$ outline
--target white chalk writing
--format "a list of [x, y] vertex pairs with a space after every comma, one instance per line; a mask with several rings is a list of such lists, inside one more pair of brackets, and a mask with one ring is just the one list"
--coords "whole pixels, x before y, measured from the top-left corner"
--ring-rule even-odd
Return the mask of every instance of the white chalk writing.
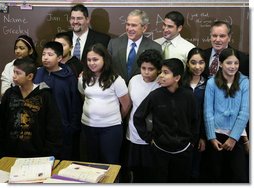
[[4, 23], [20, 23], [27, 24], [28, 22], [29, 21], [25, 18], [19, 18], [11, 17], [11, 16], [9, 13], [8, 15], [4, 15], [3, 20]]

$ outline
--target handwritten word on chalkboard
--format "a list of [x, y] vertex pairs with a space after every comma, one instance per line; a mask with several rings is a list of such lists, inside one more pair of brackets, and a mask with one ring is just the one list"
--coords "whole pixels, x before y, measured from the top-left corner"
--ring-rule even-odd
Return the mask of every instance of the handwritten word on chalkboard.
[[7, 25], [4, 25], [2, 30], [4, 35], [8, 35], [13, 34], [22, 35], [24, 34], [29, 35], [29, 30], [26, 25], [29, 23], [27, 19], [26, 18], [14, 17], [13, 17], [9, 14], [5, 15], [3, 15], [3, 23]]

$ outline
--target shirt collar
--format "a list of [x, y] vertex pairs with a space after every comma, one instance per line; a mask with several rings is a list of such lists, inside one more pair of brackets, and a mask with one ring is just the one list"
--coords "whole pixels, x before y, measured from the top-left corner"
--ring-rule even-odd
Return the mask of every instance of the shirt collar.
[[86, 41], [86, 37], [87, 39], [89, 29], [87, 29], [87, 31], [80, 36], [81, 37], [77, 36], [73, 31], [73, 41], [76, 41], [78, 39], [76, 38], [80, 38], [81, 41]]
[[[179, 33], [176, 37], [171, 40], [170, 41], [173, 46], [176, 46], [178, 42], [178, 41], [181, 36]], [[162, 44], [164, 45], [168, 40], [164, 38], [164, 40]]]
[[213, 48], [211, 53], [211, 57], [214, 57], [216, 53], [215, 49]]
[[[211, 57], [214, 57], [216, 53], [215, 49], [213, 48], [212, 47]], [[229, 46], [225, 47], [228, 48], [228, 47]]]
[[[136, 46], [138, 49], [139, 47], [139, 46], [143, 38], [143, 37], [144, 36], [140, 37], [140, 40], [139, 38], [136, 42], [135, 40]], [[129, 39], [128, 40], [128, 47], [131, 47], [131, 45], [134, 41], [133, 41]]]

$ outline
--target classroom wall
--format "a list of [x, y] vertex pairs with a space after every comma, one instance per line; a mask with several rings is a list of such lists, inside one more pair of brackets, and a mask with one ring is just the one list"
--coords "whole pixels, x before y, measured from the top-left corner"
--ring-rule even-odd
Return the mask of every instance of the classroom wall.
[[[146, 35], [152, 39], [155, 39], [161, 37], [162, 29], [162, 21], [166, 13], [173, 10], [181, 11], [185, 18], [185, 24], [182, 32], [182, 36], [201, 48], [206, 48], [210, 47], [209, 36], [209, 30], [213, 21], [218, 20], [225, 20], [232, 24], [233, 28], [233, 34], [231, 44], [234, 47], [248, 53], [249, 51], [249, 7], [138, 7], [147, 12], [150, 18], [150, 24]], [[42, 47], [45, 43], [47, 41], [51, 40], [56, 33], [69, 30], [69, 15], [70, 7], [35, 7], [31, 10], [21, 10], [19, 6], [9, 7], [9, 13], [0, 13], [0, 26], [1, 30], [0, 35], [0, 71], [1, 73], [6, 63], [10, 62], [14, 57], [14, 42], [19, 35], [26, 34], [32, 37], [36, 43], [36, 47], [39, 53], [39, 59], [40, 59]], [[105, 7], [101, 8], [95, 7], [88, 7], [91, 18], [91, 27], [98, 31], [110, 34], [113, 38], [122, 35], [125, 31], [125, 22], [127, 15], [135, 7]]]

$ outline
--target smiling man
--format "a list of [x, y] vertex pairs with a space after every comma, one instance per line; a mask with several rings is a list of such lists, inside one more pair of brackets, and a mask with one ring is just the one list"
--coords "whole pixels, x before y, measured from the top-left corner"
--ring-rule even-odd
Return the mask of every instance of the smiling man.
[[[232, 27], [228, 22], [222, 21], [215, 21], [212, 25], [210, 31], [210, 37], [211, 47], [205, 50], [206, 62], [206, 68], [205, 73], [207, 77], [210, 77], [214, 75], [218, 70], [219, 69], [218, 62], [215, 68], [216, 70], [211, 72], [211, 68], [217, 53], [219, 55], [221, 51], [227, 48], [232, 48], [229, 44], [231, 40], [232, 34]], [[239, 71], [243, 74], [247, 76], [249, 76], [249, 55], [246, 54], [237, 50], [236, 51], [239, 58], [240, 65], [239, 67]]]
[[[111, 37], [106, 34], [97, 32], [89, 28], [90, 24], [90, 18], [88, 13], [88, 9], [83, 5], [82, 4], [78, 4], [71, 8], [71, 13], [69, 22], [72, 29], [69, 33], [72, 38], [73, 42], [73, 46], [72, 55], [74, 55], [84, 63], [85, 56], [84, 55], [85, 51], [89, 46], [94, 44], [96, 43], [100, 43], [104, 45], [107, 48], [110, 38]], [[77, 42], [79, 43], [77, 48]], [[76, 48], [78, 52], [75, 51]]]
[[117, 38], [110, 40], [108, 47], [108, 49], [113, 59], [113, 66], [116, 72], [122, 76], [125, 80], [127, 84], [132, 76], [140, 73], [140, 69], [137, 64], [138, 57], [141, 53], [147, 49], [155, 49], [162, 53], [161, 46], [152, 40], [144, 36], [144, 34], [148, 28], [149, 20], [147, 13], [141, 10], [135, 9], [129, 13], [125, 24], [126, 34]]
[[163, 37], [156, 39], [155, 42], [160, 43], [158, 44], [162, 45], [164, 59], [174, 58], [178, 58], [179, 59], [185, 64], [187, 59], [188, 54], [191, 49], [195, 47], [193, 44], [186, 40], [187, 39], [182, 38], [180, 34], [183, 28], [184, 22], [184, 16], [179, 12], [175, 11], [171, 11], [165, 15], [162, 28], [163, 33]]

